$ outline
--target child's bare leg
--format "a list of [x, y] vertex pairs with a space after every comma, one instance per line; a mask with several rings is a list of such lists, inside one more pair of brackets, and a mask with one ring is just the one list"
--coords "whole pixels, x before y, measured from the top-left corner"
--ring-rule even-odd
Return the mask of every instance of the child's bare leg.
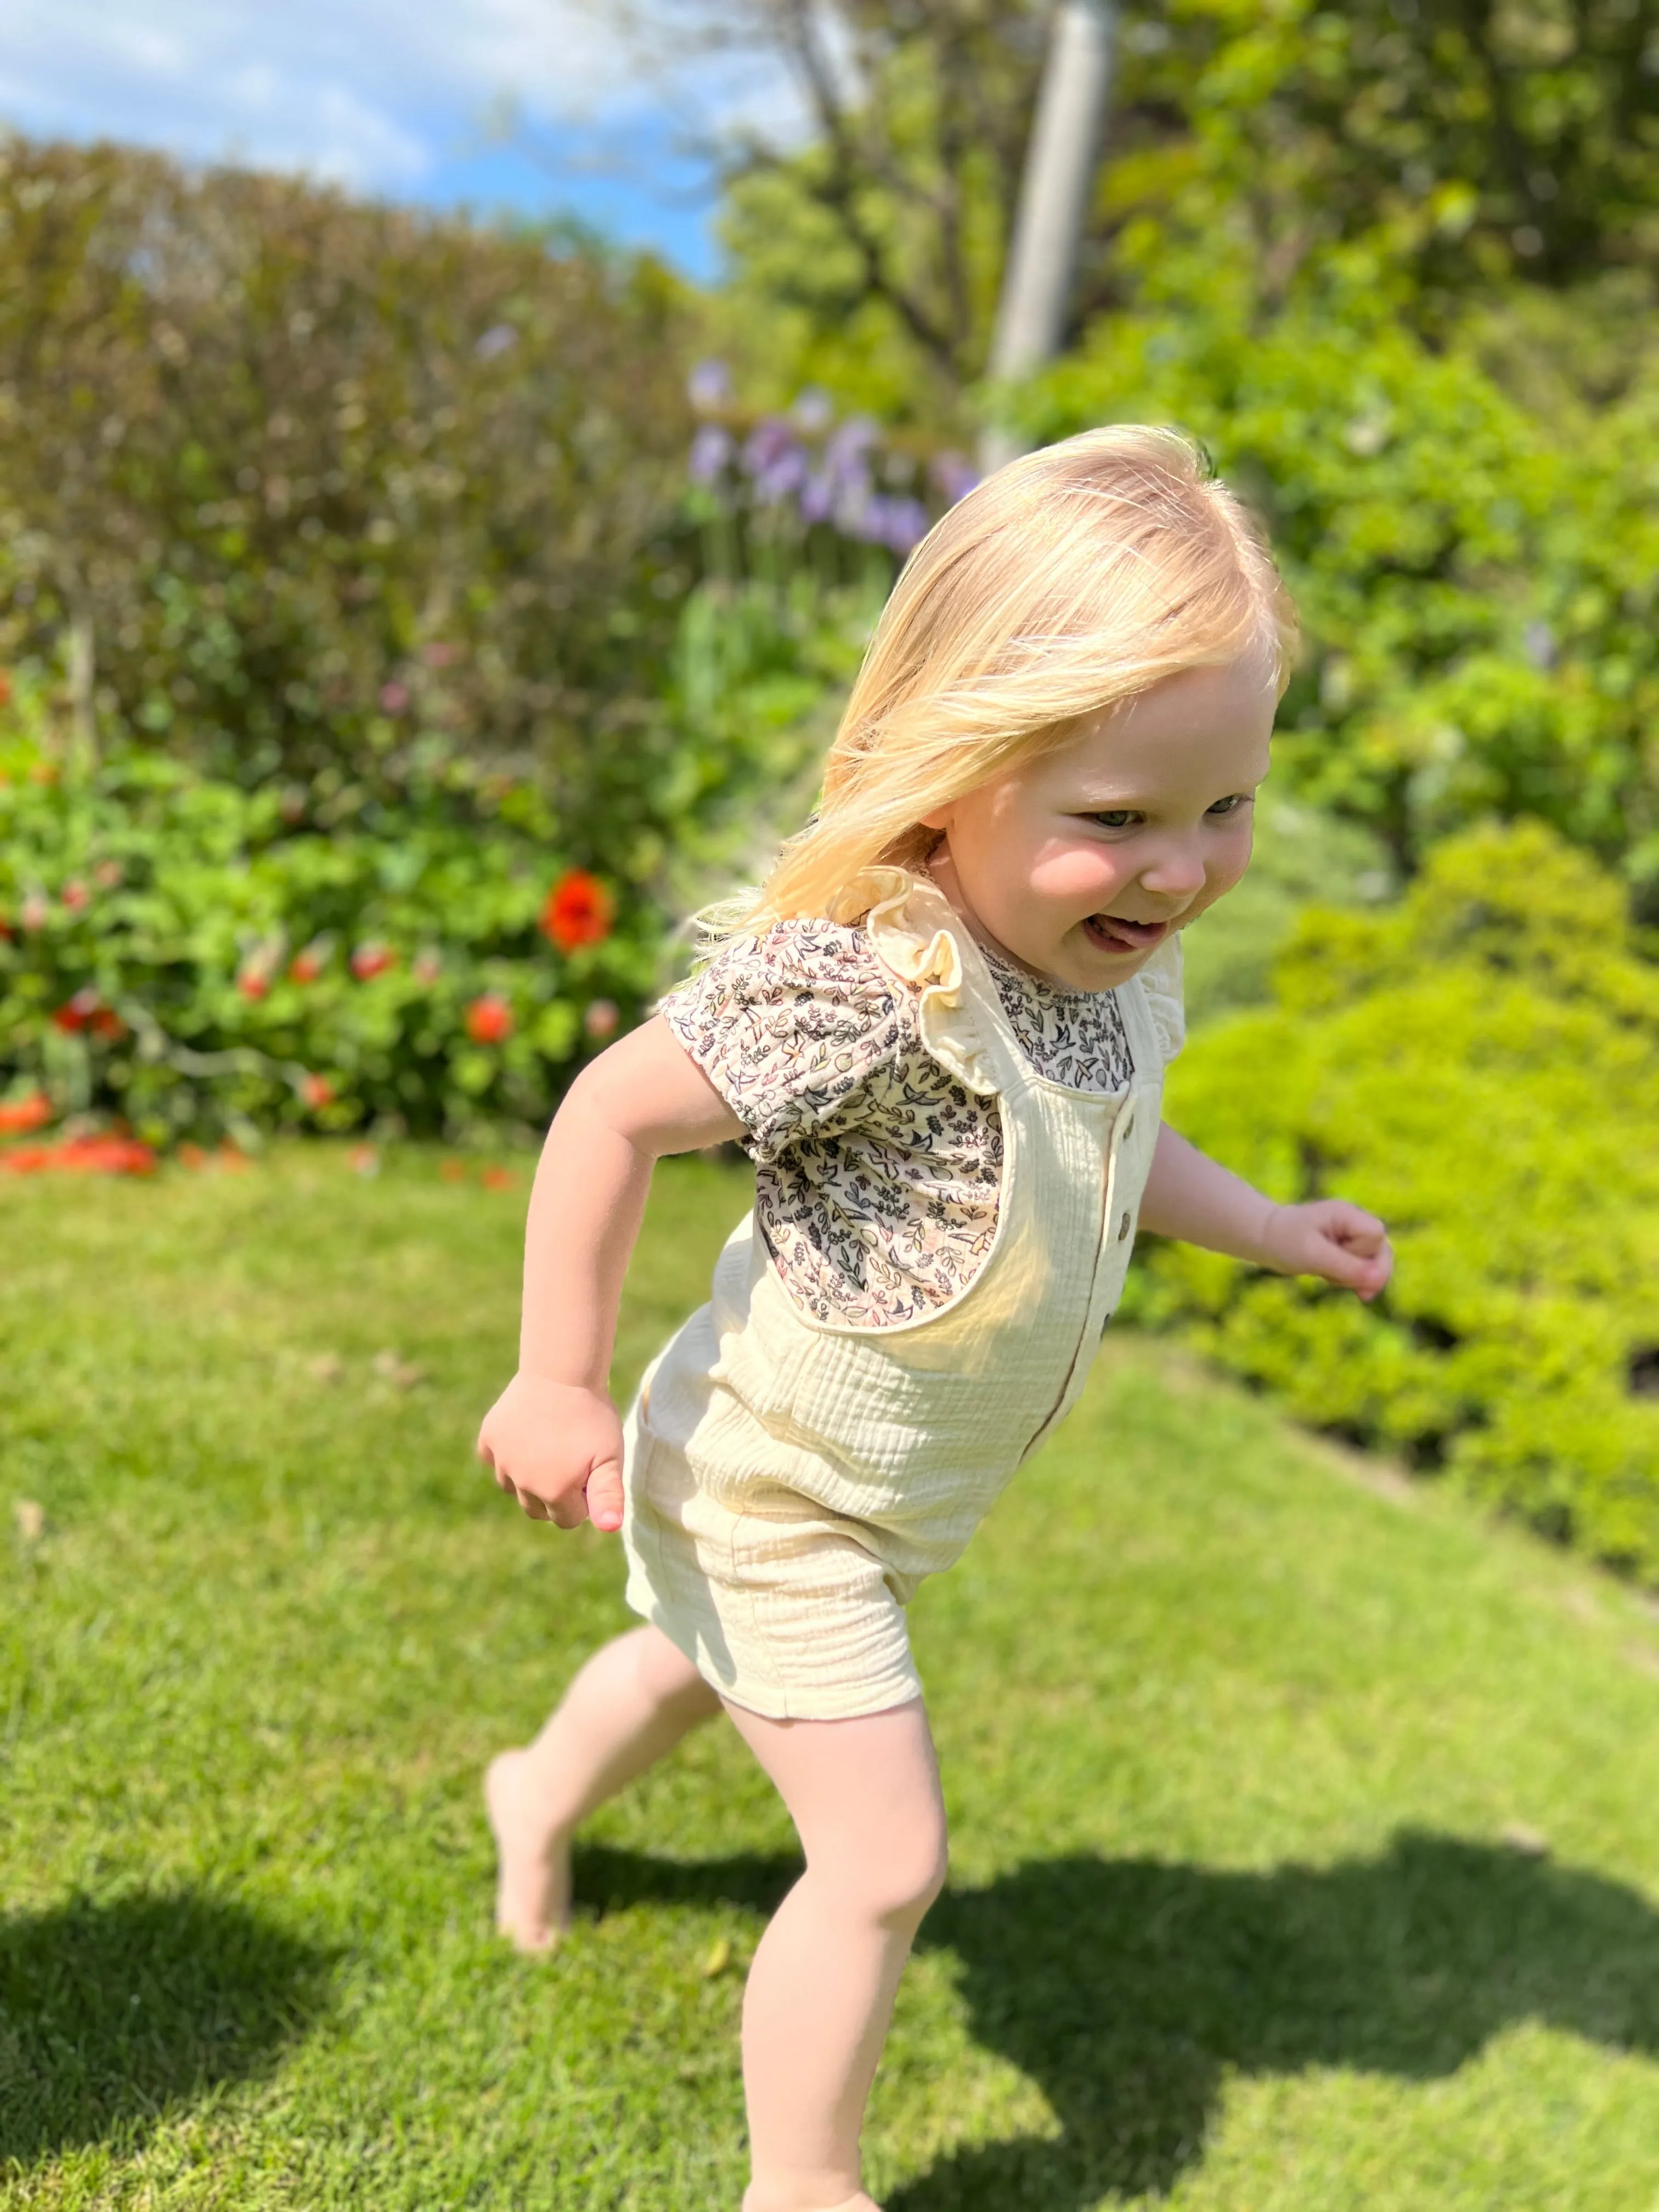
[[859, 2144], [862, 2118], [902, 1972], [919, 1923], [945, 1880], [946, 1838], [936, 1760], [924, 1707], [919, 1701], [869, 1717], [835, 1722], [773, 1722], [728, 1705], [728, 1712], [784, 1798], [805, 1850], [806, 1869], [768, 1928], [753, 1960], [744, 2006], [744, 2066], [753, 2167], [744, 2212], [874, 2212], [861, 2188]]
[[530, 1746], [503, 1753], [491, 1763], [484, 1780], [486, 1803], [500, 1854], [496, 1924], [521, 1950], [536, 1951], [555, 1948], [569, 1914], [569, 1839], [578, 1823], [676, 1745], [690, 1729], [720, 1711], [719, 1700], [681, 1652], [653, 1626], [624, 1633], [594, 1654], [578, 1672], [558, 1707]]

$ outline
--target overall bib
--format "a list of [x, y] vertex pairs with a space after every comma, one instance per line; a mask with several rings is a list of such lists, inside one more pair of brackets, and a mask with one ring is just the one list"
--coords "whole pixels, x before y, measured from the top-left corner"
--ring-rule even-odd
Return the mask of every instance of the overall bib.
[[924, 1048], [969, 1090], [997, 1097], [1005, 1151], [994, 1243], [975, 1274], [949, 1302], [912, 1321], [878, 1327], [808, 1318], [788, 1295], [751, 1212], [729, 1239], [715, 1267], [710, 1301], [690, 1318], [648, 1370], [627, 1422], [625, 1546], [629, 1565], [628, 1603], [670, 1637], [723, 1698], [771, 1718], [838, 1718], [878, 1711], [921, 1695], [902, 1610], [922, 1577], [951, 1565], [1019, 1463], [1052, 1431], [1076, 1401], [1124, 1283], [1139, 1206], [1158, 1133], [1164, 1052], [1140, 977], [1117, 988], [1135, 1071], [1129, 1091], [1115, 1097], [1071, 1089], [1036, 1075], [1016, 1042], [987, 965], [965, 926], [935, 886], [890, 867], [870, 872], [867, 931], [882, 964], [914, 992]]

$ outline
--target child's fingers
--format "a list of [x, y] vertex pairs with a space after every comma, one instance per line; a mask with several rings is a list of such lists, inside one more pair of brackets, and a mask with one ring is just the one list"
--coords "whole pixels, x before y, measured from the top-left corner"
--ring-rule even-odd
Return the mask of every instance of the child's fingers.
[[621, 1528], [623, 1515], [623, 1488], [622, 1466], [612, 1459], [596, 1465], [588, 1477], [586, 1492], [589, 1516], [597, 1528], [612, 1534]]

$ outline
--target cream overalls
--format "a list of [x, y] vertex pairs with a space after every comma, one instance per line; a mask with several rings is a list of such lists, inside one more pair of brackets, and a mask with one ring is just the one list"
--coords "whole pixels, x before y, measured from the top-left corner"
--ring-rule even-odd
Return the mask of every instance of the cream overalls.
[[896, 869], [875, 869], [860, 886], [872, 899], [866, 926], [879, 960], [920, 997], [921, 1042], [964, 1086], [997, 1097], [1005, 1150], [994, 1243], [974, 1278], [948, 1303], [913, 1321], [878, 1328], [806, 1318], [781, 1283], [752, 1212], [730, 1237], [716, 1265], [710, 1297], [650, 1366], [626, 1425], [628, 1603], [670, 1637], [724, 1698], [771, 1718], [836, 1718], [875, 1712], [921, 1695], [902, 1611], [921, 1577], [950, 1566], [1016, 1468], [1075, 1402], [1122, 1287], [1158, 1133], [1164, 1055], [1139, 976], [1117, 989], [1135, 1069], [1131, 1090], [1117, 1097], [1070, 1089], [1036, 1075], [1018, 1047], [979, 949], [940, 891]]

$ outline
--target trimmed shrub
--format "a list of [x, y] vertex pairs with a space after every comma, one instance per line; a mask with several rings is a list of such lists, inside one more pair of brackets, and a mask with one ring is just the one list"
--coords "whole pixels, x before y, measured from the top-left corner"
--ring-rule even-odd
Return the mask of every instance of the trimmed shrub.
[[1401, 906], [1380, 915], [1310, 911], [1279, 963], [1277, 1006], [1221, 1022], [1196, 1036], [1172, 1073], [1169, 1118], [1194, 1141], [1282, 1200], [1348, 1195], [1386, 1218], [1399, 1255], [1395, 1284], [1370, 1310], [1325, 1285], [1262, 1275], [1222, 1257], [1152, 1242], [1127, 1310], [1150, 1325], [1180, 1328], [1220, 1364], [1265, 1388], [1299, 1417], [1455, 1474], [1485, 1496], [1596, 1557], [1659, 1583], [1659, 975], [1631, 936], [1620, 884], [1537, 823], [1472, 831], [1438, 848]]

